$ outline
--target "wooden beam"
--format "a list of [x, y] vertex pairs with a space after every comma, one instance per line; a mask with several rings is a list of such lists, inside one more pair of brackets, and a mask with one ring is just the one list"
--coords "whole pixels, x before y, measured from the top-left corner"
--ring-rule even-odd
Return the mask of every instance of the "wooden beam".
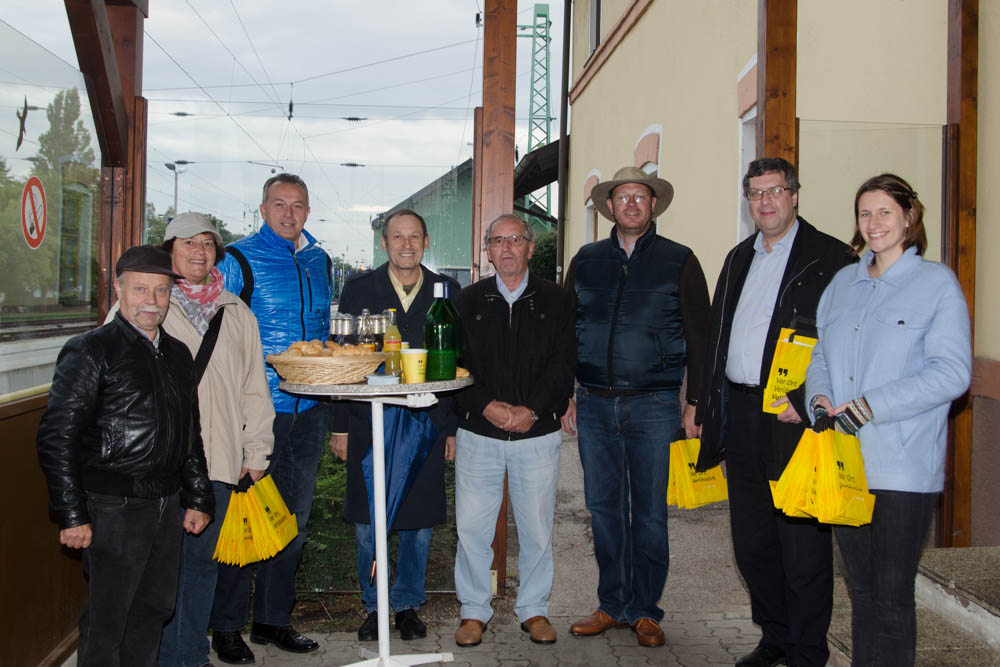
[[797, 46], [797, 0], [759, 0], [758, 13], [757, 105], [758, 111], [756, 119], [757, 141], [757, 157], [782, 157], [796, 165], [798, 153], [796, 125], [796, 68]]
[[144, 18], [148, 18], [149, 14], [148, 4], [148, 0], [106, 0], [106, 5], [110, 7], [113, 6], [124, 6], [133, 7], [139, 10], [142, 14]]
[[65, 0], [65, 5], [81, 71], [89, 78], [87, 87], [102, 155], [102, 163], [105, 167], [126, 165], [128, 151], [128, 114], [119, 71], [112, 32], [103, 0]]
[[130, 245], [142, 244], [145, 239], [145, 208], [147, 135], [148, 101], [142, 97], [135, 97], [134, 102], [133, 120], [131, 124], [128, 167], [125, 174], [125, 213], [126, 237], [131, 241]]
[[142, 93], [143, 27], [143, 12], [132, 3], [113, 5], [109, 3], [106, 9], [113, 42], [116, 63], [121, 83], [123, 96], [126, 103], [126, 111], [131, 119], [133, 110], [128, 102]]
[[[481, 219], [484, 226], [500, 215], [513, 212], [513, 192], [516, 71], [516, 0], [486, 0], [485, 6], [484, 42], [482, 188]], [[487, 274], [485, 265], [480, 273]]]
[[[975, 329], [976, 222], [977, 193], [978, 89], [978, 0], [948, 0], [947, 86], [947, 123], [944, 140], [944, 170], [942, 232], [943, 260], [955, 272], [968, 304], [973, 333]], [[946, 484], [939, 506], [936, 535], [938, 546], [971, 546], [972, 438], [972, 401], [968, 393], [953, 404], [950, 420]]]
[[[485, 0], [483, 98], [480, 163], [482, 167], [475, 172], [481, 175], [478, 187], [480, 198], [478, 217], [480, 228], [484, 228], [499, 215], [513, 212], [514, 133], [514, 120], [516, 85], [517, 0]], [[493, 545], [494, 555], [493, 569], [497, 570], [497, 595], [505, 596], [507, 540], [506, 527], [506, 485]], [[491, 265], [484, 262], [480, 251], [473, 259], [480, 261], [479, 276], [492, 274]]]

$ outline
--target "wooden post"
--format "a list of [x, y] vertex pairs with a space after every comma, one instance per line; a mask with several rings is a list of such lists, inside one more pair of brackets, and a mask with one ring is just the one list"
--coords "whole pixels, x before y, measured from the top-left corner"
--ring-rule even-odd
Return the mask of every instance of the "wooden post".
[[[485, 0], [483, 90], [481, 168], [475, 171], [482, 177], [476, 190], [481, 194], [477, 216], [481, 229], [477, 232], [480, 240], [484, 228], [499, 215], [513, 212], [514, 122], [516, 83], [516, 0]], [[497, 571], [497, 596], [506, 595], [507, 515], [507, 492], [505, 479], [504, 493], [493, 543], [494, 557], [493, 569]], [[491, 265], [485, 262], [483, 253], [478, 253], [473, 259], [480, 262], [479, 277], [492, 274]]]
[[[145, 1], [103, 6], [98, 1], [65, 0], [82, 69], [99, 74], [99, 84], [92, 86], [91, 101], [103, 119], [97, 126], [103, 160], [101, 180], [101, 223], [98, 284], [98, 319], [102, 322], [114, 299], [112, 286], [114, 263], [125, 249], [144, 241], [144, 232], [148, 102], [142, 96], [143, 23], [149, 9]], [[90, 43], [99, 41], [99, 51]], [[119, 106], [125, 115], [119, 119]]]
[[513, 193], [516, 67], [516, 0], [487, 0], [485, 7], [484, 37], [482, 186], [481, 221], [486, 225], [501, 214], [513, 212]]
[[[944, 133], [944, 153], [942, 259], [956, 274], [968, 304], [974, 333], [975, 315], [977, 164], [978, 27], [978, 0], [950, 0], [948, 9], [947, 124]], [[971, 542], [972, 401], [967, 393], [954, 403], [950, 416], [946, 484], [938, 508], [936, 532], [938, 546], [969, 546]]]
[[797, 4], [797, 0], [759, 0], [758, 26], [757, 93], [757, 158], [768, 157], [782, 157], [795, 165], [798, 161], [798, 143], [796, 115]]

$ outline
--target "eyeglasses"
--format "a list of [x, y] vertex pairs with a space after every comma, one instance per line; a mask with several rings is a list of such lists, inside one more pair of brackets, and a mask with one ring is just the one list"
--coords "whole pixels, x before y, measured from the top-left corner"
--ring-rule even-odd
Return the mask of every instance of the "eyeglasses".
[[790, 187], [778, 186], [764, 190], [754, 189], [748, 190], [746, 196], [749, 201], [758, 201], [762, 199], [765, 194], [772, 199], [779, 197], [784, 191], [791, 191]]
[[620, 193], [613, 196], [612, 200], [623, 206], [627, 205], [631, 201], [637, 204], [648, 201], [651, 199], [650, 195], [643, 193]]
[[505, 242], [509, 242], [512, 247], [519, 247], [530, 240], [525, 235], [519, 234], [513, 234], [508, 236], [497, 236], [489, 237], [485, 240], [489, 246], [495, 248], [501, 247]]

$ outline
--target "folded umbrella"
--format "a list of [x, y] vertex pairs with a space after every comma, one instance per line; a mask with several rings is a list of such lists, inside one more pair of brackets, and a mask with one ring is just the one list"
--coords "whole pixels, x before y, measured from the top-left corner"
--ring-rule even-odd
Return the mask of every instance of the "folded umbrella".
[[[385, 406], [383, 420], [385, 452], [386, 526], [390, 530], [401, 505], [412, 486], [438, 437], [438, 430], [426, 412], [418, 412], [395, 406]], [[374, 511], [373, 454], [370, 448], [361, 461], [362, 472], [368, 497], [371, 526], [375, 524]], [[374, 576], [374, 561], [371, 572]]]

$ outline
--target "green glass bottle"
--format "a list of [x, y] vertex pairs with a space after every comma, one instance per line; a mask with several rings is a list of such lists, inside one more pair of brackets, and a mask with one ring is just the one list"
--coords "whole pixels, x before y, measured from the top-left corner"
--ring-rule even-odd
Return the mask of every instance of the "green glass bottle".
[[427, 350], [426, 381], [455, 380], [457, 360], [461, 349], [461, 324], [457, 310], [446, 296], [446, 283], [439, 282], [434, 284], [434, 299], [425, 317], [424, 330], [424, 345]]

